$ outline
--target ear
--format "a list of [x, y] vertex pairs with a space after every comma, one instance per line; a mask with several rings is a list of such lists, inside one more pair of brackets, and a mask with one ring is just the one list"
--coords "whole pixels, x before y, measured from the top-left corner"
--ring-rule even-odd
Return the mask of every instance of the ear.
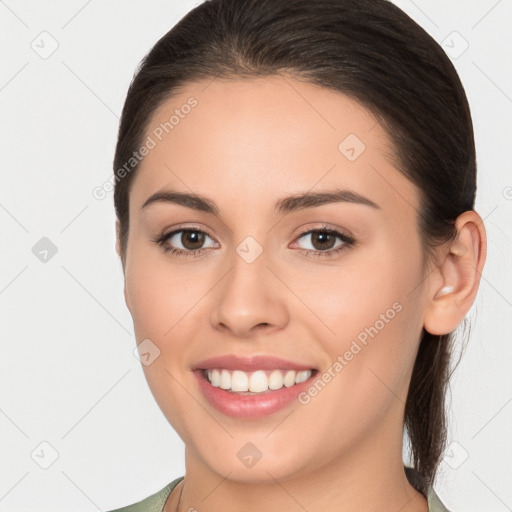
[[121, 250], [120, 239], [121, 227], [119, 219], [117, 217], [115, 225], [116, 233], [116, 242], [115, 246], [116, 252], [121, 259]]
[[116, 225], [115, 223], [116, 233], [116, 239], [115, 248], [116, 252], [121, 260], [121, 261], [123, 268], [123, 272], [124, 274], [125, 266], [125, 256], [123, 253], [121, 246], [121, 224], [119, 220], [120, 219], [116, 219]]
[[424, 329], [433, 335], [440, 335], [447, 334], [455, 330], [467, 314], [475, 300], [479, 285], [482, 270], [485, 262], [487, 249], [486, 232], [482, 219], [474, 210], [464, 212], [458, 217], [455, 224], [456, 236], [449, 246], [441, 248], [440, 261], [434, 271], [429, 276], [428, 294], [424, 320]]
[[[115, 223], [116, 231], [116, 242], [115, 246], [116, 252], [121, 260], [123, 272], [123, 276], [125, 273], [125, 256], [122, 251], [121, 246], [121, 225], [119, 219], [116, 219], [116, 225]], [[126, 286], [126, 277], [124, 280], [124, 294], [125, 302], [129, 310], [127, 293]]]

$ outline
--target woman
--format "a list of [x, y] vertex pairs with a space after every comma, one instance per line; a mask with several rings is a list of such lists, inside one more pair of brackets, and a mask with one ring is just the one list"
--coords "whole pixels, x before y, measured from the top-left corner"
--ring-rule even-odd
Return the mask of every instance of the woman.
[[[475, 299], [486, 254], [484, 222], [474, 210], [476, 179], [474, 138], [468, 102], [455, 69], [438, 44], [400, 9], [385, 0], [209, 0], [199, 5], [158, 41], [143, 61], [129, 89], [121, 119], [114, 164], [118, 247], [125, 278], [125, 301], [131, 313], [146, 380], [163, 413], [184, 442], [186, 474], [143, 501], [119, 510], [130, 511], [335, 511], [388, 509], [406, 512], [447, 511], [432, 486], [446, 443], [445, 398], [454, 330], [462, 323]], [[403, 435], [410, 446], [412, 466], [403, 465]]]

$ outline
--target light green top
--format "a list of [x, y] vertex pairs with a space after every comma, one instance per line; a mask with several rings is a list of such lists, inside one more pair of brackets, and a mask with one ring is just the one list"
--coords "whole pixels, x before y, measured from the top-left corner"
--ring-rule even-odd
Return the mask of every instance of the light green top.
[[[161, 490], [145, 499], [129, 506], [128, 506], [108, 512], [162, 512], [166, 501], [171, 492], [178, 483], [185, 477], [182, 476], [175, 479]], [[428, 504], [428, 512], [450, 512], [443, 504], [431, 486], [426, 486], [423, 482], [421, 475], [414, 469], [404, 465], [406, 475], [411, 485], [426, 497]], [[426, 489], [426, 493], [422, 489]]]

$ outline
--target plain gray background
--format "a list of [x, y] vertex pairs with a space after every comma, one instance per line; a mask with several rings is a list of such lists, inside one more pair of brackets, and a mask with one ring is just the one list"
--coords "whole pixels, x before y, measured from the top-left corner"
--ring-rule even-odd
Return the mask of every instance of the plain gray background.
[[[111, 191], [103, 201], [93, 198], [92, 190], [110, 178], [118, 121], [130, 79], [138, 63], [151, 46], [198, 2], [189, 1], [81, 0], [48, 2], [0, 0], [0, 137], [1, 145], [0, 230], [2, 237], [0, 268], [0, 510], [13, 512], [30, 511], [108, 510], [139, 501], [184, 473], [183, 444], [161, 413], [149, 390], [136, 355], [132, 320], [124, 303], [122, 272], [115, 250], [114, 212]], [[470, 313], [472, 327], [470, 343], [452, 381], [449, 446], [435, 487], [446, 506], [455, 512], [507, 511], [512, 509], [512, 377], [509, 369], [512, 358], [512, 279], [510, 269], [512, 246], [512, 180], [510, 149], [512, 138], [512, 4], [510, 0], [453, 1], [401, 0], [395, 2], [432, 35], [452, 58], [468, 94], [475, 128], [479, 171], [476, 209], [484, 219], [488, 234], [488, 257], [476, 303]]]

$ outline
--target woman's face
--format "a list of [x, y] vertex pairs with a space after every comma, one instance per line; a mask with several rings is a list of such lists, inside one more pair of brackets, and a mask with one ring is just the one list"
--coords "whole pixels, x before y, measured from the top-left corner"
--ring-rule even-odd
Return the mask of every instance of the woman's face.
[[[125, 298], [133, 319], [137, 343], [142, 347], [145, 377], [161, 410], [186, 444], [187, 470], [203, 468], [238, 481], [261, 482], [303, 474], [328, 464], [347, 463], [365, 456], [401, 456], [403, 408], [422, 328], [426, 301], [422, 248], [417, 224], [418, 190], [391, 164], [391, 143], [371, 113], [343, 94], [290, 78], [272, 77], [190, 83], [156, 112], [146, 134], [144, 156], [130, 193], [130, 223], [125, 269]], [[300, 395], [279, 405], [261, 395], [239, 395], [199, 380], [196, 369], [204, 359], [228, 355], [241, 357], [272, 356], [287, 360], [291, 366], [318, 370], [308, 381], [300, 384]], [[209, 211], [196, 201], [148, 200], [155, 193], [197, 194], [216, 207]], [[280, 365], [259, 362], [234, 385], [239, 385], [259, 367], [267, 377]], [[333, 194], [321, 200], [290, 200], [305, 194]], [[266, 392], [289, 398], [292, 386]], [[214, 390], [220, 405], [213, 405], [202, 389]], [[244, 400], [257, 400], [260, 408], [240, 405]], [[215, 366], [231, 376], [234, 367], [227, 371], [227, 362]], [[177, 231], [159, 245], [155, 240]]]

